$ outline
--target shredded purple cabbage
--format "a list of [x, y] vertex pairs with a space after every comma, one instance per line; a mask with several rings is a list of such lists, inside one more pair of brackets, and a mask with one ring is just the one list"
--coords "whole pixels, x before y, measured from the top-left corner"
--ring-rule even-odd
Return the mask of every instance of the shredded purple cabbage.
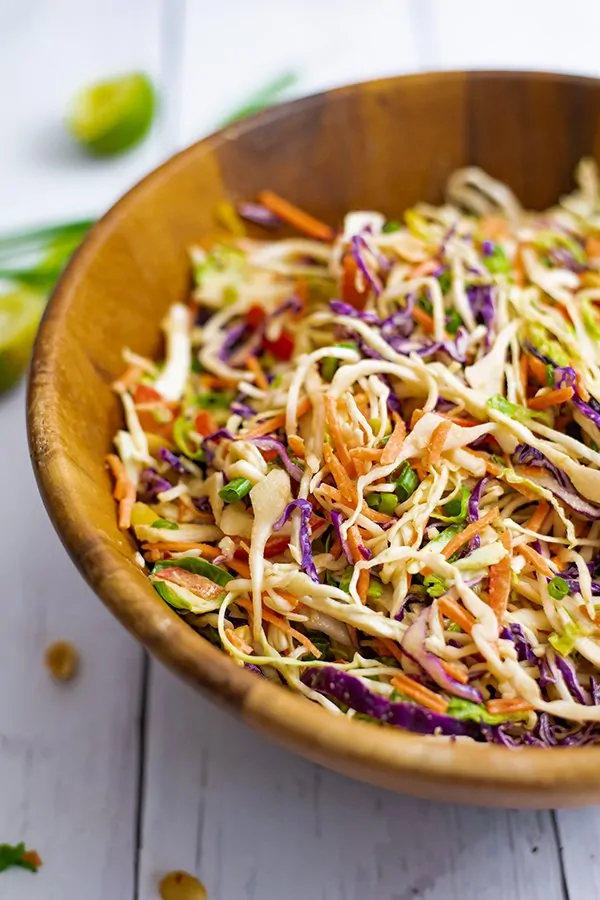
[[171, 489], [172, 485], [168, 480], [159, 475], [155, 468], [146, 468], [141, 472], [140, 479], [140, 488], [145, 502], [155, 499], [158, 494]]
[[212, 510], [209, 498], [206, 496], [196, 498], [192, 498], [193, 505], [201, 512], [211, 512]]
[[342, 532], [341, 525], [344, 519], [343, 514], [333, 509], [330, 514], [332, 524], [338, 538], [339, 538], [342, 550], [349, 564], [353, 564], [353, 558], [347, 539]]
[[367, 283], [378, 297], [382, 290], [382, 285], [380, 280], [370, 269], [366, 262], [363, 254], [365, 250], [370, 251], [364, 238], [359, 235], [354, 235], [350, 240], [350, 248], [352, 256], [359, 270]]
[[[470, 524], [479, 519], [479, 506], [483, 490], [490, 479], [485, 475], [477, 484], [470, 495], [467, 507], [467, 519]], [[470, 540], [469, 547], [471, 551], [478, 549], [481, 541], [479, 533]]]
[[176, 471], [181, 474], [189, 474], [188, 469], [183, 464], [178, 456], [166, 448], [160, 448], [158, 456], [159, 455], [160, 459], [166, 462]]
[[352, 675], [329, 666], [306, 669], [301, 676], [302, 682], [309, 688], [351, 708], [357, 712], [380, 721], [416, 733], [470, 736], [475, 739], [481, 739], [482, 731], [478, 724], [434, 712], [412, 703], [391, 701], [385, 697], [368, 690], [361, 681]]
[[516, 623], [510, 623], [508, 627], [503, 627], [499, 637], [513, 642], [517, 653], [517, 657], [520, 662], [527, 662], [533, 665], [538, 665], [539, 660], [535, 655], [532, 647], [524, 632], [522, 626]]
[[357, 310], [349, 304], [339, 300], [331, 300], [330, 306], [331, 311], [337, 315], [341, 315], [359, 319], [371, 325], [378, 326], [382, 324], [380, 320], [376, 314], [368, 311]]
[[262, 670], [256, 665], [251, 663], [244, 663], [244, 668], [262, 677], [264, 677]]
[[490, 346], [494, 328], [495, 318], [495, 310], [493, 286], [489, 285], [470, 285], [466, 290], [467, 296], [474, 316], [482, 322], [486, 327], [486, 333], [485, 344], [486, 348]]
[[419, 615], [407, 630], [402, 640], [401, 649], [409, 658], [423, 669], [439, 687], [453, 695], [475, 703], [482, 703], [482, 694], [469, 684], [462, 684], [446, 672], [439, 658], [425, 649], [425, 643], [427, 636], [427, 624], [430, 611], [428, 607]]
[[309, 524], [313, 511], [312, 507], [309, 501], [301, 499], [296, 499], [288, 504], [279, 520], [273, 526], [273, 531], [279, 531], [297, 508], [300, 512], [300, 522], [299, 539], [302, 557], [301, 568], [314, 582], [319, 583], [320, 582], [313, 559], [310, 537], [310, 526]]
[[262, 226], [266, 228], [276, 228], [282, 224], [282, 220], [272, 212], [261, 204], [250, 202], [241, 202], [237, 204], [237, 211], [240, 216], [248, 221]]
[[574, 511], [583, 517], [594, 520], [600, 519], [600, 507], [596, 506], [585, 499], [579, 494], [568, 477], [540, 451], [526, 444], [519, 444], [513, 455], [513, 463], [539, 468], [548, 473], [547, 479], [548, 483], [542, 482], [542, 486], [546, 487]]
[[583, 690], [578, 680], [574, 667], [570, 661], [559, 654], [555, 652], [555, 663], [563, 678], [568, 689], [576, 701], [582, 704], [591, 705], [591, 698], [588, 692]]
[[226, 361], [232, 357], [237, 345], [243, 336], [247, 327], [245, 323], [241, 323], [231, 327], [226, 334], [217, 355], [219, 360]]
[[243, 417], [244, 418], [249, 418], [257, 413], [252, 407], [245, 403], [235, 401], [230, 404], [230, 411], [235, 414]]
[[285, 469], [294, 480], [300, 481], [302, 477], [302, 470], [292, 462], [285, 447], [282, 442], [275, 438], [263, 437], [251, 438], [250, 442], [254, 444], [258, 449], [267, 450], [275, 450], [278, 454]]

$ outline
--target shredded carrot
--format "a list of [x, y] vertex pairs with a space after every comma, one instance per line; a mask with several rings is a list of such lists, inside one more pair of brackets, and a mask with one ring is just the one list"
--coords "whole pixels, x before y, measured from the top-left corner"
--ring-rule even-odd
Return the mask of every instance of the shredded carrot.
[[356, 474], [354, 463], [349, 454], [345, 439], [342, 433], [340, 425], [336, 402], [329, 394], [324, 397], [325, 403], [325, 410], [327, 423], [332, 442], [338, 457], [350, 478], [354, 477]]
[[403, 655], [400, 648], [396, 642], [390, 639], [383, 637], [379, 637], [379, 642], [385, 650], [385, 654], [394, 657], [398, 662], [403, 663]]
[[425, 467], [429, 470], [439, 462], [444, 446], [447, 437], [452, 426], [451, 421], [445, 420], [437, 425], [431, 436], [429, 444], [426, 450], [425, 459]]
[[238, 635], [231, 629], [227, 629], [226, 632], [227, 638], [235, 647], [250, 656], [253, 652], [253, 648], [248, 644]]
[[214, 434], [217, 428], [214, 418], [210, 412], [206, 410], [201, 410], [195, 415], [194, 426], [196, 431], [204, 437]]
[[495, 507], [481, 518], [471, 523], [461, 532], [453, 537], [443, 549], [441, 554], [447, 559], [463, 546], [466, 542], [471, 540], [477, 534], [479, 534], [499, 516], [499, 507]]
[[588, 402], [590, 398], [589, 392], [587, 390], [583, 382], [583, 375], [579, 369], [575, 369], [576, 377], [575, 381], [578, 395], [580, 396], [583, 401]]
[[335, 233], [330, 226], [320, 221], [270, 190], [262, 190], [258, 196], [258, 201], [281, 219], [294, 227], [299, 231], [314, 239], [329, 242], [334, 241]]
[[532, 711], [534, 708], [531, 704], [522, 698], [505, 698], [488, 701], [485, 705], [488, 712], [493, 715], [498, 715], [520, 712]]
[[366, 285], [361, 286], [357, 285], [358, 266], [352, 255], [345, 253], [342, 258], [341, 299], [357, 310], [363, 310], [368, 296], [368, 289]]
[[[355, 564], [364, 559], [360, 551], [363, 540], [357, 525], [352, 525], [348, 531], [348, 541], [353, 559]], [[357, 592], [363, 605], [367, 603], [367, 597], [370, 581], [370, 569], [361, 569], [357, 583]]]
[[546, 501], [542, 500], [538, 504], [536, 509], [527, 522], [526, 522], [525, 527], [531, 531], [538, 532], [543, 524], [549, 509], [549, 505]]
[[254, 382], [258, 388], [264, 391], [268, 390], [269, 384], [266, 376], [262, 368], [258, 359], [255, 355], [251, 354], [246, 361], [246, 366], [254, 376]]
[[505, 531], [498, 538], [507, 551], [507, 555], [498, 562], [489, 567], [489, 583], [488, 587], [489, 595], [488, 603], [494, 611], [499, 622], [501, 622], [507, 608], [512, 582], [511, 557], [511, 540], [509, 532]]
[[537, 572], [549, 578], [553, 577], [555, 573], [549, 564], [547, 560], [532, 547], [527, 544], [520, 544], [517, 551], [524, 557]]
[[142, 369], [139, 365], [131, 364], [128, 367], [120, 378], [114, 382], [112, 386], [114, 390], [118, 392], [127, 390], [133, 386], [143, 373]]
[[293, 434], [288, 437], [288, 443], [289, 447], [294, 455], [298, 458], [303, 459], [305, 458], [305, 443], [303, 438], [298, 435]]
[[[244, 440], [257, 437], [261, 437], [277, 430], [285, 425], [286, 415], [285, 411], [278, 414], [260, 423], [248, 431], [243, 432], [239, 434], [239, 438]], [[311, 402], [308, 396], [304, 396], [297, 404], [297, 417], [300, 418], [311, 408]]]
[[586, 240], [585, 245], [585, 251], [588, 257], [594, 258], [596, 257], [600, 257], [600, 237], [593, 235], [589, 235]]
[[434, 329], [434, 322], [433, 317], [424, 310], [417, 306], [415, 306], [412, 311], [412, 315], [414, 319], [423, 329], [427, 333], [433, 333]]
[[404, 695], [425, 707], [440, 713], [445, 713], [448, 707], [448, 703], [440, 696], [403, 673], [399, 673], [392, 678], [390, 683]]
[[548, 391], [529, 400], [528, 405], [529, 409], [537, 411], [543, 410], [555, 405], [570, 401], [574, 395], [574, 390], [571, 386]]
[[106, 462], [111, 471], [115, 480], [115, 485], [113, 493], [114, 497], [119, 503], [118, 527], [122, 530], [127, 530], [131, 525], [131, 516], [133, 508], [136, 501], [136, 490], [134, 485], [129, 478], [124, 465], [119, 457], [114, 454], [109, 454], [106, 458]]
[[304, 314], [308, 303], [309, 297], [308, 280], [304, 277], [300, 277], [296, 279], [295, 292], [295, 296], [299, 303], [300, 308], [296, 312], [292, 313], [293, 318], [301, 318]]
[[499, 216], [490, 215], [483, 218], [482, 219], [479, 224], [479, 232], [484, 238], [491, 239], [495, 239], [504, 236], [507, 232], [507, 223], [505, 219]]
[[324, 458], [340, 492], [343, 497], [350, 502], [355, 494], [355, 488], [346, 471], [341, 463], [334, 453], [330, 444], [326, 443], [323, 446]]
[[521, 357], [527, 359], [528, 367], [529, 371], [540, 384], [544, 386], [546, 385], [546, 366], [536, 356], [531, 356], [527, 357]]
[[457, 416], [446, 413], [436, 413], [449, 421], [453, 424], [463, 427], [472, 427], [482, 424], [479, 420], [473, 418], [469, 418], [461, 416]]
[[250, 570], [248, 564], [242, 561], [235, 558], [226, 561], [225, 564], [226, 566], [234, 571], [241, 576], [245, 578], [250, 578]]
[[[379, 523], [387, 523], [392, 521], [392, 517], [383, 513], [377, 511], [370, 508], [364, 500], [361, 509], [361, 514], [373, 521]], [[348, 505], [338, 490], [327, 484], [320, 484], [319, 489], [327, 497], [339, 503]], [[356, 491], [354, 487], [353, 503], [357, 503]]]
[[403, 445], [406, 435], [406, 427], [404, 421], [397, 415], [393, 431], [387, 443], [383, 449], [381, 456], [381, 465], [389, 465], [395, 461]]
[[383, 450], [382, 448], [358, 447], [359, 448], [354, 448], [349, 451], [351, 458], [355, 460], [357, 459], [374, 462], [381, 461]]
[[[313, 655], [317, 658], [321, 658], [321, 653], [308, 637], [295, 629], [284, 619], [275, 613], [262, 606], [262, 619], [274, 625], [284, 632], [294, 637]], [[247, 611], [251, 617], [253, 609], [251, 603], [247, 598], [236, 597], [235, 603]]]
[[475, 618], [466, 610], [453, 599], [446, 595], [438, 599], [438, 608], [441, 613], [456, 624], [464, 631], [469, 634], [476, 622]]
[[425, 410], [421, 409], [415, 409], [411, 415], [410, 426], [411, 432], [415, 427], [418, 422], [425, 414]]
[[424, 277], [431, 274], [439, 269], [439, 261], [436, 259], [427, 259], [414, 267], [410, 275], [410, 279], [415, 278]]
[[460, 683], [464, 684], [468, 684], [468, 671], [465, 665], [459, 662], [454, 662], [446, 660], [440, 660], [440, 662], [445, 671], [453, 678]]
[[331, 555], [335, 558], [339, 557], [341, 553], [341, 543], [340, 539], [336, 536], [330, 547], [329, 551]]

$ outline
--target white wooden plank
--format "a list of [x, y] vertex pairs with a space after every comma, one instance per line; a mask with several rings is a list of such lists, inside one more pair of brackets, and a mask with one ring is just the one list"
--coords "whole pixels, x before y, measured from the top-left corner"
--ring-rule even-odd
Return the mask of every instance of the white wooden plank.
[[561, 810], [556, 812], [559, 839], [561, 847], [565, 875], [571, 900], [584, 900], [600, 896], [600, 809], [596, 808], [578, 810]]
[[[18, 869], [0, 875], [0, 897], [15, 900], [132, 900], [133, 888], [138, 758], [138, 715], [140, 693], [141, 651], [83, 583], [52, 530], [37, 493], [27, 451], [24, 422], [24, 389], [0, 400], [0, 495], [2, 499], [3, 560], [2, 596], [0, 726], [0, 842], [24, 840], [40, 852], [45, 866], [36, 877]], [[70, 684], [54, 684], [43, 664], [44, 647], [58, 638], [72, 641], [81, 652], [81, 675]]]
[[417, 897], [432, 900], [558, 900], [562, 897], [556, 848], [549, 813], [488, 810], [441, 805], [402, 797], [362, 785], [320, 769], [267, 742], [198, 696], [157, 665], [152, 667], [146, 769], [146, 791], [141, 862], [140, 900], [154, 900], [157, 881], [165, 871], [180, 867], [196, 873], [206, 884], [210, 900], [299, 900], [309, 897], [319, 900], [410, 900]]
[[83, 86], [98, 79], [130, 71], [142, 70], [157, 78], [160, 70], [160, 0], [67, 0], [20, 0], [16, 3], [0, 2], [0, 70], [3, 88], [0, 92], [0, 115], [3, 139], [0, 143], [0, 199], [2, 214], [1, 228], [100, 213], [156, 163], [160, 155], [159, 130], [139, 148], [121, 158], [98, 160], [85, 156], [70, 139], [64, 127], [64, 120], [71, 98]]
[[182, 70], [181, 122], [178, 137], [180, 144], [187, 144], [211, 130], [249, 94], [283, 72], [291, 69], [299, 72], [299, 82], [289, 96], [308, 94], [345, 83], [413, 70], [419, 65], [415, 50], [408, 0], [310, 0], [287, 0], [283, 3], [274, 3], [270, 0], [238, 0], [210, 6], [210, 16], [205, 4], [188, 0]]
[[431, 62], [439, 68], [515, 68], [570, 71], [586, 74], [597, 74], [600, 70], [597, 48], [597, 37], [600, 27], [600, 4], [595, 0], [571, 0], [567, 3], [562, 0], [506, 0], [496, 8], [476, 0], [419, 0], [424, 7], [429, 7], [429, 21], [432, 27], [431, 39], [437, 58]]

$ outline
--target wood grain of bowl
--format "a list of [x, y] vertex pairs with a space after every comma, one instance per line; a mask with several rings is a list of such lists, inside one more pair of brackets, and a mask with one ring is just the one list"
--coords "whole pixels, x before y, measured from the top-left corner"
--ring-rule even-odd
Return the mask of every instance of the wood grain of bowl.
[[461, 72], [400, 77], [347, 87], [285, 105], [228, 128], [176, 155], [129, 192], [95, 227], [70, 264], [50, 302], [36, 344], [30, 381], [29, 418], [31, 452], [42, 495], [57, 531], [83, 575], [120, 621], [157, 657], [184, 678], [267, 735], [322, 765], [388, 788], [435, 799], [490, 805], [547, 807], [600, 802], [600, 748], [509, 750], [503, 747], [422, 737], [340, 718], [240, 668], [186, 625], [157, 595], [135, 561], [133, 539], [119, 531], [104, 458], [122, 414], [109, 384], [122, 370], [122, 346], [152, 357], [160, 347], [159, 324], [169, 304], [186, 297], [191, 282], [186, 246], [214, 234], [214, 207], [221, 199], [250, 199], [267, 186], [334, 225], [348, 209], [377, 209], [392, 217], [420, 199], [438, 202], [447, 176], [457, 167], [475, 163], [509, 184], [528, 207], [546, 208], [571, 186], [573, 169], [582, 155], [600, 156], [600, 81], [552, 74]]

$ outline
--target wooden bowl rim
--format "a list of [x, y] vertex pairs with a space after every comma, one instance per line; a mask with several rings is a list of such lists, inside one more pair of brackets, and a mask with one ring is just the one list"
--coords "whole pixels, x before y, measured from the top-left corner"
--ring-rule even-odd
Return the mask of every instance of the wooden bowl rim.
[[[577, 792], [582, 803], [582, 791], [600, 787], [600, 747], [572, 748], [509, 748], [460, 740], [438, 740], [334, 716], [322, 708], [239, 667], [185, 624], [169, 607], [151, 603], [151, 587], [128, 580], [134, 562], [126, 562], [114, 545], [98, 541], [97, 534], [68, 476], [74, 464], [65, 452], [52, 373], [59, 364], [57, 349], [61, 332], [69, 327], [66, 314], [85, 277], [88, 264], [107, 236], [120, 226], [138, 200], [194, 158], [239, 135], [319, 102], [324, 94], [339, 97], [362, 90], [365, 85], [381, 91], [400, 82], [408, 89], [425, 80], [433, 85], [459, 78], [536, 81], [600, 86], [600, 79], [552, 72], [487, 70], [467, 71], [455, 70], [390, 77], [341, 87], [286, 103], [220, 130], [173, 155], [129, 190], [95, 225], [67, 267], [50, 300], [34, 348], [28, 395], [28, 429], [32, 461], [41, 495], [55, 529], [85, 579], [117, 617], [149, 650], [185, 679], [240, 714], [250, 724], [292, 749], [333, 768], [350, 769], [361, 777], [384, 786], [401, 778], [408, 788], [411, 779], [441, 786], [452, 782], [458, 791], [525, 791], [543, 806], [545, 791], [568, 804], [570, 794]], [[132, 599], [148, 611], [143, 620], [133, 618], [128, 612]]]

